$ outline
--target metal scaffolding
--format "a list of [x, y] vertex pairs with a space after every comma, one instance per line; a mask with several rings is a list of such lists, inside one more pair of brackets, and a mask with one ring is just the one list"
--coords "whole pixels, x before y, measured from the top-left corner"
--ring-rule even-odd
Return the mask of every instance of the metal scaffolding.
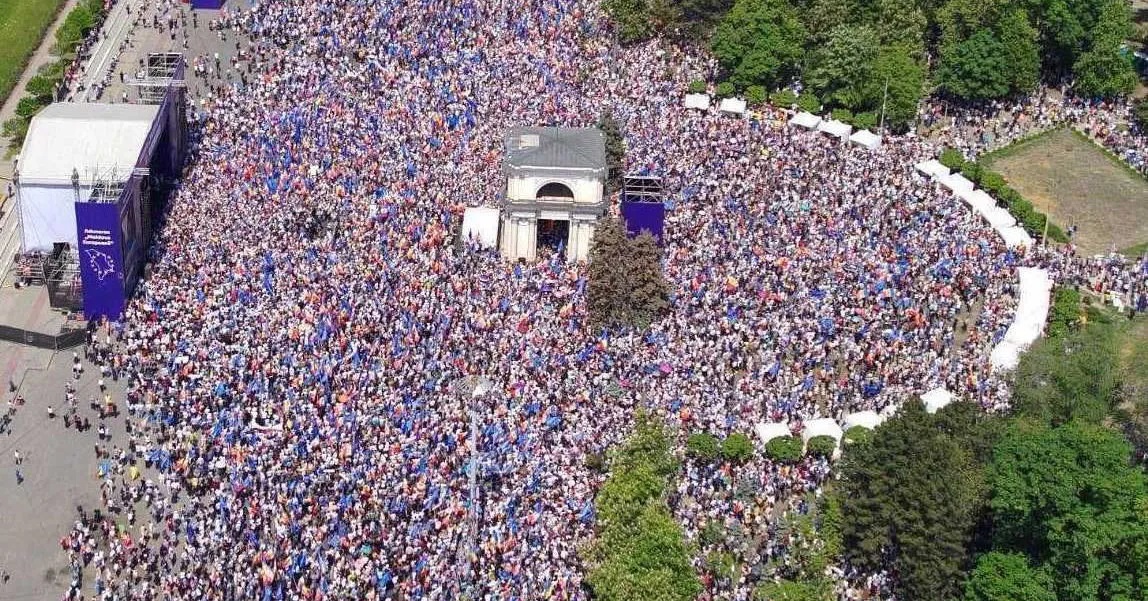
[[170, 86], [185, 87], [186, 83], [183, 79], [178, 80], [174, 78], [178, 67], [183, 59], [183, 55], [179, 53], [149, 53], [145, 61], [145, 66], [142, 72], [142, 77], [130, 77], [125, 80], [126, 85], [139, 89], [139, 104], [161, 104]]

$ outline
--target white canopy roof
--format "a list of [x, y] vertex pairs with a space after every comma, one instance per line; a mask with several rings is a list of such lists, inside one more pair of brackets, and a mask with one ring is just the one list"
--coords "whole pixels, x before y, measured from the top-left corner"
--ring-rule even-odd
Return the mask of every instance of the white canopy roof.
[[821, 122], [817, 127], [818, 131], [843, 139], [848, 139], [853, 127], [840, 121], [830, 119]]
[[959, 174], [951, 174], [939, 177], [938, 180], [942, 185], [952, 191], [956, 192], [960, 190], [972, 191], [975, 187], [972, 181]]
[[935, 178], [946, 176], [950, 174], [950, 169], [941, 164], [937, 159], [931, 159], [930, 160], [924, 161], [915, 165], [916, 170], [927, 176]]
[[858, 130], [849, 137], [850, 142], [872, 149], [876, 148], [881, 145], [882, 137], [874, 133], [867, 130]]
[[800, 112], [790, 119], [789, 124], [804, 128], [810, 130], [817, 128], [822, 121], [820, 117], [808, 112]]
[[70, 183], [74, 170], [85, 184], [89, 184], [97, 178], [120, 182], [129, 180], [159, 108], [155, 105], [78, 103], [56, 103], [45, 108], [32, 119], [18, 163], [21, 184], [51, 184]]
[[829, 436], [839, 442], [843, 436], [843, 431], [840, 425], [834, 420], [830, 418], [820, 418], [805, 422], [802, 434], [802, 439], [807, 442], [812, 438], [816, 436]]
[[935, 413], [940, 409], [952, 403], [955, 399], [955, 395], [943, 387], [939, 387], [922, 394], [921, 399], [925, 406], [926, 411], [931, 414]]
[[850, 429], [858, 426], [873, 430], [885, 420], [877, 412], [870, 410], [849, 414], [844, 417], [844, 430], [848, 431]]
[[1017, 225], [1012, 227], [1008, 227], [998, 230], [1007, 247], [1012, 248], [1024, 247], [1030, 249], [1033, 245], [1033, 240], [1025, 230]]
[[497, 244], [500, 212], [497, 208], [485, 207], [470, 207], [465, 210], [463, 218], [462, 233], [464, 240], [468, 240], [473, 237], [477, 239], [484, 248], [494, 248]]
[[776, 438], [791, 436], [792, 434], [788, 425], [783, 422], [777, 422], [771, 423], [761, 422], [755, 425], [755, 432], [763, 444], [765, 444]]
[[1020, 281], [1016, 315], [1004, 337], [991, 352], [990, 361], [994, 368], [1008, 370], [1014, 368], [1019, 361], [1019, 355], [1034, 341], [1040, 336], [1048, 316], [1051, 299], [1052, 280], [1045, 269], [1022, 267], [1017, 269]]
[[998, 231], [1017, 225], [1016, 219], [1011, 215], [1007, 209], [995, 205], [982, 213], [991, 226]]
[[719, 106], [719, 110], [724, 113], [742, 115], [746, 112], [747, 104], [745, 100], [734, 98], [726, 98], [721, 100]]
[[996, 202], [992, 197], [982, 190], [976, 190], [967, 189], [955, 191], [957, 195], [962, 197], [978, 214], [984, 215], [996, 207]]
[[687, 108], [702, 110], [708, 110], [711, 104], [711, 101], [709, 95], [700, 93], [688, 94], [685, 96], [684, 105]]

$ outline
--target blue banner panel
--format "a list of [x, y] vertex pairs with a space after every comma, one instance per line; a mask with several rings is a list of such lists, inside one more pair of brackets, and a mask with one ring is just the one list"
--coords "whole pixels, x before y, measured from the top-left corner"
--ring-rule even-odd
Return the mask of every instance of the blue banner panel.
[[118, 205], [110, 203], [82, 203], [74, 203], [77, 223], [79, 261], [83, 286], [83, 305], [85, 317], [90, 320], [106, 317], [110, 319], [118, 319], [124, 307], [125, 295], [120, 218]]
[[221, 9], [226, 0], [191, 0], [191, 8], [196, 9]]
[[649, 231], [656, 239], [660, 246], [663, 242], [663, 237], [665, 210], [664, 204], [660, 202], [623, 202], [621, 206], [621, 212], [625, 222], [627, 231], [631, 237], [636, 236], [643, 231]]

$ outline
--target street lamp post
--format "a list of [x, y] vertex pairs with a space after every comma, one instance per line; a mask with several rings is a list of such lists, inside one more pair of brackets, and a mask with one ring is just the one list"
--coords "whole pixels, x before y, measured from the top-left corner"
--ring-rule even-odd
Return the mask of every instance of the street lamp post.
[[472, 560], [475, 550], [478, 533], [478, 473], [480, 469], [478, 437], [479, 437], [479, 421], [478, 400], [494, 388], [494, 381], [483, 375], [470, 375], [455, 381], [454, 390], [467, 405], [470, 431], [468, 443], [470, 453], [468, 469], [468, 507], [466, 543], [459, 547], [459, 562], [462, 567], [463, 580], [460, 587], [463, 597], [471, 600], [475, 599], [473, 592], [474, 582]]

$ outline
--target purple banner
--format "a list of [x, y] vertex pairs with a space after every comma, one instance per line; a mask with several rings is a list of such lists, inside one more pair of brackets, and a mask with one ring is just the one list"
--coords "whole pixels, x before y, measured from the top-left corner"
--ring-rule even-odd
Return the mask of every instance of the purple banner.
[[662, 202], [623, 202], [621, 206], [621, 212], [625, 222], [627, 231], [631, 237], [636, 236], [642, 231], [649, 231], [657, 240], [660, 246], [663, 242], [665, 208]]
[[77, 224], [79, 262], [83, 287], [83, 306], [85, 317], [90, 320], [105, 316], [111, 319], [118, 319], [124, 307], [125, 295], [120, 216], [117, 204], [80, 202], [74, 204]]
[[196, 9], [221, 9], [226, 0], [191, 0], [191, 8]]

